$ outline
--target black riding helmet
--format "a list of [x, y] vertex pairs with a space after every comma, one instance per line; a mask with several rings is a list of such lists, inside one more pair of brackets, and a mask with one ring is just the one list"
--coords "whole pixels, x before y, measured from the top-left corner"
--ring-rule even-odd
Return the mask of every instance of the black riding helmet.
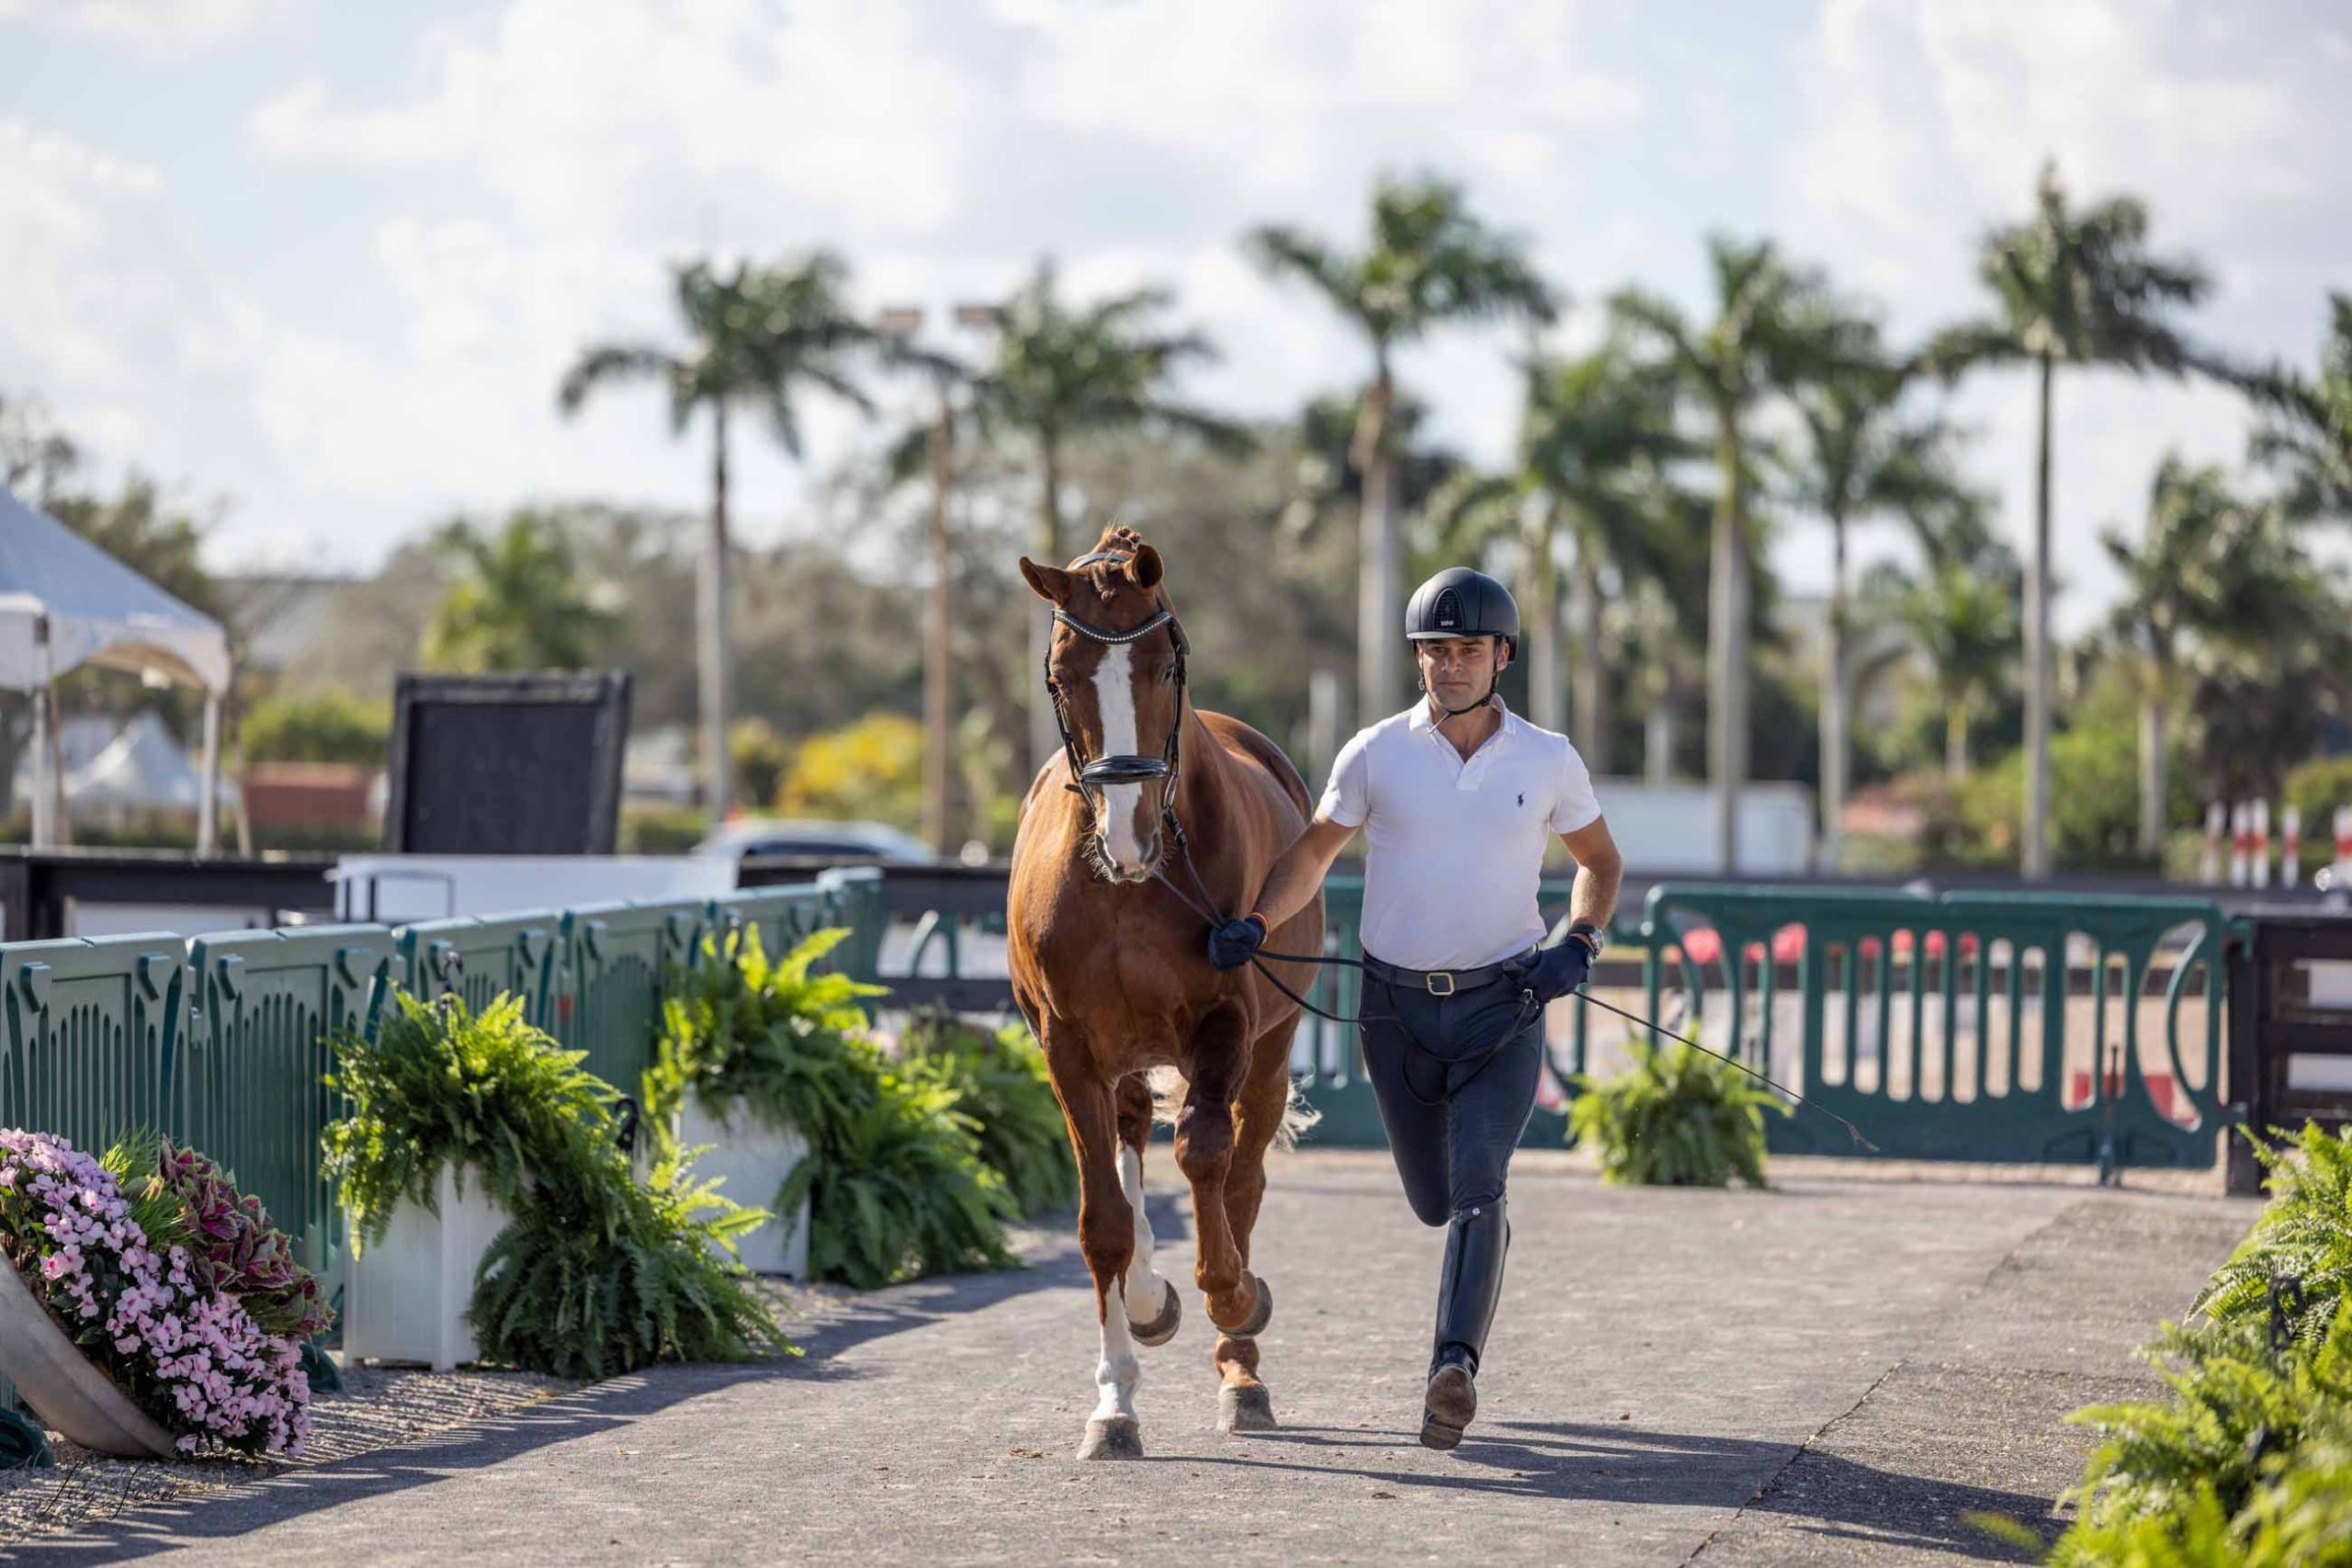
[[1482, 636], [1498, 637], [1515, 659], [1520, 620], [1514, 599], [1506, 588], [1493, 577], [1466, 567], [1453, 567], [1434, 574], [1413, 593], [1406, 610], [1405, 629], [1408, 639], [1419, 640]]

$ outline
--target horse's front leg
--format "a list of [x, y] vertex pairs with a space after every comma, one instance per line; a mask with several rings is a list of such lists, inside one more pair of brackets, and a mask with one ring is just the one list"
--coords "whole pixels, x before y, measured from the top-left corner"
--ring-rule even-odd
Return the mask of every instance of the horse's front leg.
[[[1265, 1187], [1265, 1156], [1281, 1132], [1290, 1107], [1292, 1087], [1288, 1070], [1290, 1037], [1296, 1024], [1295, 1016], [1257, 1042], [1252, 1054], [1252, 1070], [1237, 1100], [1238, 1120], [1234, 1151], [1227, 1179], [1225, 1213], [1243, 1271], [1250, 1269], [1252, 1236]], [[1212, 1355], [1219, 1378], [1219, 1427], [1229, 1433], [1275, 1429], [1270, 1392], [1259, 1377], [1260, 1346], [1254, 1335], [1220, 1333]], [[1261, 1329], [1272, 1307], [1270, 1292], [1261, 1278], [1261, 1303], [1258, 1327]]]
[[1196, 1240], [1195, 1280], [1205, 1295], [1210, 1318], [1227, 1339], [1250, 1339], [1262, 1330], [1271, 1315], [1272, 1300], [1263, 1281], [1249, 1272], [1229, 1220], [1227, 1190], [1235, 1155], [1234, 1100], [1242, 1088], [1250, 1055], [1243, 1014], [1232, 1008], [1212, 1011], [1194, 1031], [1187, 1096], [1177, 1120], [1175, 1156], [1193, 1191]]
[[1143, 1452], [1134, 1395], [1140, 1376], [1125, 1300], [1124, 1278], [1130, 1264], [1134, 1242], [1133, 1217], [1124, 1189], [1112, 1089], [1080, 1068], [1068, 1075], [1057, 1069], [1054, 1083], [1062, 1101], [1080, 1178], [1079, 1241], [1095, 1289], [1102, 1353], [1096, 1373], [1098, 1402], [1076, 1456], [1082, 1460], [1141, 1458]]
[[1160, 1275], [1155, 1266], [1156, 1239], [1148, 1218], [1143, 1182], [1142, 1162], [1153, 1119], [1152, 1093], [1145, 1075], [1139, 1072], [1122, 1079], [1116, 1092], [1121, 1185], [1133, 1216], [1133, 1256], [1124, 1278], [1125, 1304], [1134, 1338], [1145, 1347], [1157, 1347], [1168, 1343], [1176, 1335], [1182, 1320], [1182, 1297], [1174, 1285]]

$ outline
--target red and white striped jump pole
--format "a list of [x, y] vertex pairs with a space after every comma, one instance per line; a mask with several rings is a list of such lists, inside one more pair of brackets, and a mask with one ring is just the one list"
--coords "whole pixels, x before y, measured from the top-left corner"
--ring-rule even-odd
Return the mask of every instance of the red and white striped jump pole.
[[2334, 869], [2333, 886], [2338, 890], [2352, 886], [2352, 807], [2338, 807], [2334, 813]]
[[2282, 886], [2290, 890], [2296, 888], [2301, 882], [2301, 819], [2299, 807], [2290, 802], [2281, 808], [2280, 882]]
[[2222, 802], [2210, 802], [2205, 818], [2203, 843], [2199, 863], [2199, 881], [2209, 886], [2219, 882], [2222, 869], [2221, 848], [2226, 827], [2226, 808]]
[[2266, 800], [2254, 801], [2252, 807], [2253, 856], [2252, 870], [2252, 886], [2257, 888], [2268, 888], [2272, 876], [2269, 803]]
[[2247, 804], [2243, 801], [2232, 804], [2230, 810], [2231, 850], [2228, 882], [2231, 887], [2244, 887], [2248, 880], [2251, 846], [2251, 814]]

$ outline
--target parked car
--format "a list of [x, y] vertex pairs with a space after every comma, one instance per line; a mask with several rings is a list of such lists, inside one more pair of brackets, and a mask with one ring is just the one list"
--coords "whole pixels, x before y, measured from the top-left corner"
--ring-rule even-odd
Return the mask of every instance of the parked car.
[[904, 863], [932, 863], [939, 858], [922, 840], [888, 824], [867, 821], [759, 818], [745, 818], [729, 821], [695, 846], [694, 854], [735, 859], [752, 856], [793, 856], [870, 860]]

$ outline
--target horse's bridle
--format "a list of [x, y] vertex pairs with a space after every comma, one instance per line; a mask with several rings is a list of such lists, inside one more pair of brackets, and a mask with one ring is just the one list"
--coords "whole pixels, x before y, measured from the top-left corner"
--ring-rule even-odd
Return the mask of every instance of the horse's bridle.
[[[1085, 762], [1067, 717], [1061, 688], [1052, 675], [1050, 644], [1047, 648], [1044, 677], [1071, 776], [1065, 787], [1091, 799], [1091, 787], [1145, 783], [1162, 778], [1169, 780], [1162, 802], [1162, 817], [1172, 826], [1175, 821], [1175, 794], [1181, 768], [1181, 741], [1187, 694], [1186, 657], [1190, 648], [1180, 621], [1156, 595], [1157, 613], [1136, 629], [1114, 633], [1091, 626], [1057, 604], [1051, 613], [1055, 621], [1102, 645], [1130, 645], [1165, 626], [1170, 631], [1173, 649], [1176, 697], [1175, 714], [1160, 756], [1108, 755]], [[1069, 570], [1075, 571], [1100, 561], [1125, 563], [1133, 558], [1128, 552], [1102, 550], [1080, 558]]]

